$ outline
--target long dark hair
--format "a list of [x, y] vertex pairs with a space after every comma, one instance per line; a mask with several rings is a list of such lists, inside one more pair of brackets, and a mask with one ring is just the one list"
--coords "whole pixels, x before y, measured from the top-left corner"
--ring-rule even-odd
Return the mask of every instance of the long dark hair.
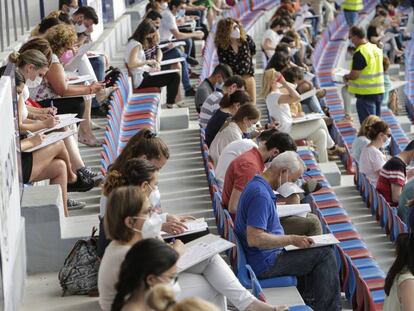
[[138, 26], [133, 34], [127, 41], [134, 40], [139, 42], [143, 45], [145, 45], [146, 41], [146, 36], [149, 34], [155, 33], [157, 30], [155, 26], [151, 21], [145, 20], [138, 25]]
[[126, 301], [126, 298], [136, 291], [146, 290], [150, 287], [146, 283], [146, 278], [150, 275], [160, 275], [175, 265], [179, 257], [178, 253], [171, 247], [164, 242], [151, 238], [142, 240], [135, 244], [128, 252], [121, 266], [118, 281], [116, 285], [117, 294], [116, 295], [112, 305], [111, 311], [121, 311]]
[[389, 296], [394, 280], [401, 271], [406, 268], [414, 275], [414, 236], [412, 236], [412, 233], [401, 233], [398, 237], [396, 243], [396, 258], [389, 271], [386, 277], [385, 281], [384, 290], [387, 296]]

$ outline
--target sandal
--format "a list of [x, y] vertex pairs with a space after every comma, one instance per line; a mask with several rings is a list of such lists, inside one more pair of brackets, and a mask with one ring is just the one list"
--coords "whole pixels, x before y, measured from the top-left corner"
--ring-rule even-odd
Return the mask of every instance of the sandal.
[[316, 96], [318, 99], [323, 98], [326, 96], [326, 89], [318, 89], [316, 92]]
[[101, 147], [103, 143], [104, 142], [95, 138], [94, 140], [90, 140], [85, 138], [78, 137], [78, 142], [87, 146], [92, 147]]
[[117, 87], [113, 86], [111, 87], [105, 88], [100, 91], [97, 93], [96, 94], [96, 100], [100, 103], [104, 102], [111, 94], [111, 93], [117, 89]]

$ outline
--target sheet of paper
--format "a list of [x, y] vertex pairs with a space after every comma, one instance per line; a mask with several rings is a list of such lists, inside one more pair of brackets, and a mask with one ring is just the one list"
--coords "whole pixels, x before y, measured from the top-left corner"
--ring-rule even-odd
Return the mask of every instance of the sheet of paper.
[[304, 190], [294, 183], [292, 182], [286, 182], [277, 189], [276, 192], [282, 196], [286, 198], [295, 193], [304, 193]]
[[56, 142], [66, 138], [72, 135], [76, 134], [76, 130], [69, 130], [71, 131], [58, 132], [54, 132], [47, 135], [46, 136], [41, 144], [25, 151], [26, 152], [32, 152], [45, 147]]
[[66, 114], [57, 114], [56, 117], [61, 121], [62, 121], [66, 119], [72, 119], [76, 117], [78, 115], [73, 113], [68, 113]]
[[407, 84], [409, 82], [407, 81], [400, 81], [402, 80], [395, 81], [391, 80], [391, 86], [390, 91], [393, 90], [397, 89]]
[[332, 73], [333, 77], [333, 81], [341, 83], [345, 82], [343, 80], [343, 78], [344, 76], [350, 73], [350, 70], [349, 70], [342, 68], [335, 68]]
[[166, 60], [164, 60], [160, 62], [160, 66], [168, 65], [178, 63], [185, 61], [185, 59], [181, 57], [179, 58], [172, 59]]
[[171, 235], [165, 232], [161, 232], [162, 237], [165, 239], [178, 237], [190, 234], [205, 231], [208, 227], [208, 225], [204, 218], [197, 218], [199, 219], [192, 220], [185, 222], [185, 226], [186, 225], [188, 229], [184, 232], [180, 234], [175, 235]]
[[150, 72], [149, 73], [150, 76], [154, 76], [166, 74], [175, 72], [179, 72], [179, 70], [177, 69], [168, 69], [170, 70], [165, 70]]
[[283, 217], [292, 216], [297, 216], [306, 217], [307, 213], [311, 212], [311, 209], [309, 204], [285, 204], [287, 205], [282, 204], [278, 204], [277, 207], [277, 211], [279, 218]]
[[93, 80], [93, 77], [89, 75], [79, 75], [81, 76], [77, 76], [76, 79], [70, 79], [68, 80], [68, 84], [71, 85]]
[[[178, 41], [176, 42], [171, 42], [174, 46], [175, 47], [184, 46], [187, 44], [183, 41]], [[164, 43], [157, 46], [161, 49], [167, 48], [169, 45], [169, 43]]]
[[209, 234], [185, 244], [185, 249], [184, 254], [181, 255], [177, 263], [177, 271], [181, 272], [211, 257], [235, 246], [234, 244], [218, 236], [211, 234]]
[[311, 81], [315, 76], [314, 74], [309, 72], [305, 72], [304, 79]]
[[313, 89], [300, 95], [301, 98], [300, 101], [303, 101], [315, 95], [316, 95], [316, 89]]
[[[311, 236], [310, 237], [314, 242], [311, 247], [312, 248], [338, 244], [340, 243], [335, 237], [333, 234], [321, 234], [323, 235]], [[289, 245], [284, 247], [286, 251], [290, 251], [299, 249], [299, 248], [293, 245]]]
[[53, 131], [58, 130], [76, 123], [78, 123], [84, 120], [85, 119], [73, 118], [66, 118], [62, 120], [59, 120], [59, 123], [53, 127], [51, 128], [43, 129], [35, 132], [32, 134], [44, 133], [48, 133]]
[[293, 118], [292, 123], [294, 124], [306, 122], [323, 118], [324, 115], [319, 113], [309, 113], [311, 114], [306, 114], [305, 116], [297, 118]]
[[65, 65], [64, 66], [65, 71], [75, 71], [78, 69], [82, 56], [84, 55], [91, 49], [94, 44], [94, 42], [90, 42], [92, 43], [83, 44], [78, 50], [76, 54], [71, 60], [70, 62]]

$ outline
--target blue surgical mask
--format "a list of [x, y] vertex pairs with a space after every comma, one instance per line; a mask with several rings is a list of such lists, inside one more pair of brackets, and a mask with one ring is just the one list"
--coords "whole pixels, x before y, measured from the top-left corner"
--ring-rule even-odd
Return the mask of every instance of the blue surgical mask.
[[387, 139], [383, 145], [383, 148], [386, 149], [390, 146], [391, 141], [391, 137], [387, 137]]
[[217, 91], [219, 90], [222, 91], [224, 84], [224, 82], [220, 83], [215, 83], [214, 89]]
[[176, 17], [177, 18], [181, 18], [185, 16], [185, 10], [183, 9], [181, 9], [177, 12]]

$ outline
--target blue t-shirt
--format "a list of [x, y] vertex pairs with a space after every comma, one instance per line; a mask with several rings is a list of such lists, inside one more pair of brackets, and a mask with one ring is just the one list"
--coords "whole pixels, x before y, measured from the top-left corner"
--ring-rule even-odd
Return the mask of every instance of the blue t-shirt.
[[276, 197], [270, 185], [265, 179], [257, 174], [245, 187], [241, 195], [238, 206], [235, 227], [235, 231], [246, 254], [247, 263], [250, 264], [255, 273], [260, 276], [275, 264], [277, 255], [282, 251], [282, 248], [266, 249], [261, 249], [254, 247], [249, 247], [247, 241], [247, 226], [258, 228], [275, 235], [284, 235], [284, 231], [280, 223], [275, 204]]

